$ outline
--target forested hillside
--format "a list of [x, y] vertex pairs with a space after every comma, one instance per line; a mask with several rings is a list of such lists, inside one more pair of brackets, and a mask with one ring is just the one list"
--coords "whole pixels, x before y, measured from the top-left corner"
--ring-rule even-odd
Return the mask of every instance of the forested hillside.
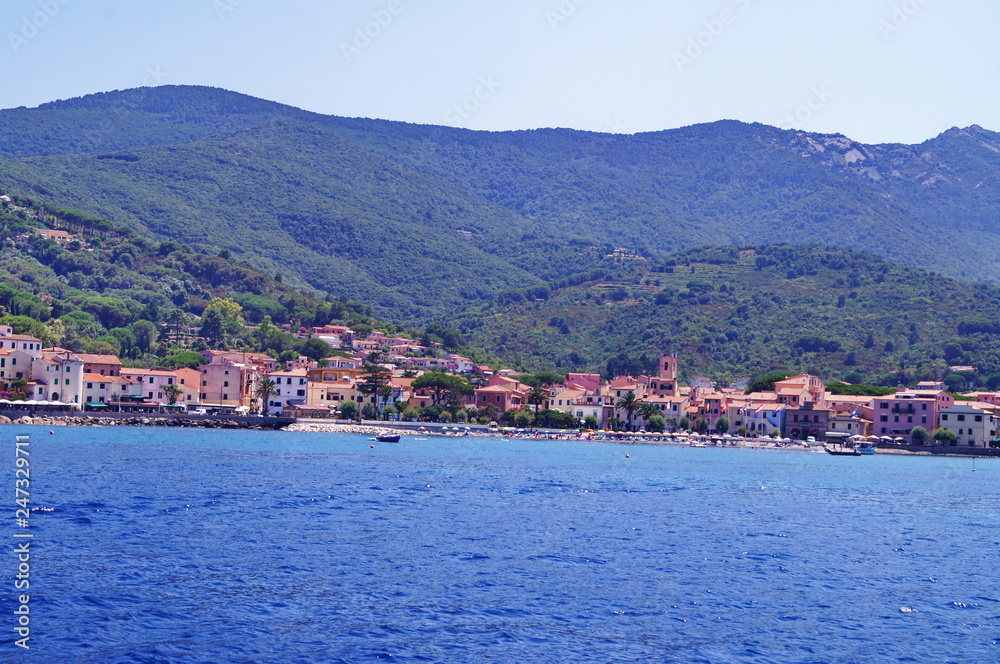
[[367, 302], [380, 315], [400, 323], [417, 324], [494, 299], [503, 291], [532, 287], [598, 270], [611, 249], [622, 247], [655, 263], [676, 251], [707, 244], [815, 243], [857, 249], [952, 276], [1000, 282], [1000, 244], [997, 235], [1000, 194], [1000, 135], [975, 127], [949, 131], [918, 146], [858, 144], [842, 136], [809, 134], [732, 121], [630, 136], [553, 129], [497, 133], [324, 116], [217, 89], [181, 85], [107, 93], [0, 113], [0, 188], [97, 215], [154, 239], [179, 241], [214, 254], [225, 250], [297, 285]]
[[910, 384], [919, 379], [939, 380], [951, 373], [949, 366], [974, 365], [981, 380], [1000, 371], [1000, 289], [952, 280], [920, 269], [897, 265], [868, 254], [815, 246], [771, 245], [767, 246], [707, 247], [686, 251], [659, 262], [630, 259], [611, 260], [582, 283], [556, 282], [544, 288], [504, 293], [496, 303], [444, 320], [460, 330], [472, 344], [496, 349], [497, 354], [523, 366], [561, 371], [599, 369], [610, 375], [654, 370], [659, 352], [677, 352], [685, 379], [703, 375], [730, 383], [777, 368], [808, 372], [829, 379], [844, 379], [851, 383]]
[[[353, 324], [378, 324], [362, 304], [333, 298], [325, 299], [299, 292], [245, 264], [233, 263], [226, 253], [214, 257], [173, 241], [154, 242], [94, 217], [16, 197], [0, 203], [0, 317], [19, 331], [40, 337], [46, 345], [57, 345], [81, 352], [120, 354], [125, 360], [153, 363], [166, 351], [204, 347], [206, 342], [188, 333], [189, 327], [206, 327], [199, 335], [211, 338], [220, 347], [240, 347], [237, 338], [245, 332], [241, 320], [254, 325], [266, 319], [287, 329], [338, 322]], [[231, 300], [229, 322], [204, 313], [221, 299]], [[299, 342], [273, 328], [275, 340], [281, 335], [281, 345], [272, 344], [271, 351], [296, 350]], [[54, 229], [71, 234], [61, 243], [37, 233]]]

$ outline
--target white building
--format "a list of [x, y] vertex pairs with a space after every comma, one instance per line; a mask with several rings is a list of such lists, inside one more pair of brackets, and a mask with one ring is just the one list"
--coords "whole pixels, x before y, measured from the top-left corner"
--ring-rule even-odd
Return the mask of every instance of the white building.
[[973, 404], [962, 402], [958, 402], [953, 405], [940, 411], [939, 418], [939, 428], [951, 431], [957, 435], [956, 446], [983, 447], [988, 447], [991, 440], [997, 437], [997, 418], [994, 413], [993, 408], [985, 404]]

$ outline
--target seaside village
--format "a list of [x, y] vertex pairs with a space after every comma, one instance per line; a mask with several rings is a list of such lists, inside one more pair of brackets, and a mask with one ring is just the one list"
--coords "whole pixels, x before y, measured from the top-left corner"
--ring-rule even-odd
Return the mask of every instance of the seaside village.
[[[678, 385], [676, 356], [661, 356], [656, 375], [621, 376], [606, 382], [599, 374], [569, 373], [562, 382], [539, 390], [519, 381], [517, 372], [476, 365], [466, 357], [417, 347], [411, 339], [390, 337], [376, 330], [360, 340], [349, 327], [330, 325], [302, 331], [307, 336], [321, 339], [334, 348], [353, 349], [317, 363], [301, 357], [280, 367], [274, 358], [258, 353], [206, 349], [201, 366], [174, 370], [126, 368], [117, 356], [76, 353], [59, 347], [45, 348], [37, 337], [15, 334], [10, 326], [0, 325], [0, 400], [0, 413], [9, 410], [216, 414], [237, 415], [261, 414], [262, 400], [267, 414], [292, 418], [337, 418], [345, 402], [355, 402], [349, 411], [391, 419], [412, 419], [424, 409], [445, 403], [446, 395], [439, 389], [414, 387], [414, 381], [427, 372], [463, 376], [470, 382], [464, 393], [447, 395], [447, 408], [436, 409], [436, 415], [447, 420], [532, 426], [534, 412], [557, 412], [562, 427], [643, 432], [689, 430], [712, 434], [822, 441], [835, 436], [874, 436], [884, 443], [911, 444], [913, 429], [952, 431], [948, 445], [987, 447], [997, 438], [1000, 393], [974, 392], [957, 399], [940, 383], [925, 383], [881, 397], [832, 395], [818, 376], [798, 375], [776, 382], [772, 391], [745, 394], [744, 390]], [[365, 359], [372, 353], [382, 353], [387, 384], [381, 396], [367, 396], [357, 389], [363, 379]]]

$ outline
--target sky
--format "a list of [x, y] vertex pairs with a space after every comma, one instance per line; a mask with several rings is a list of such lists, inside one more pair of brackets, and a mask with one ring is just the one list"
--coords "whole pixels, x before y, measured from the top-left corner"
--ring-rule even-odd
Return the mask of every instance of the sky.
[[920, 143], [953, 126], [977, 124], [999, 132], [1000, 3], [987, 0], [355, 0], [6, 0], [0, 6], [3, 40], [0, 44], [0, 107], [34, 106], [47, 101], [145, 85], [188, 84], [216, 86], [330, 115], [377, 118], [487, 130], [568, 127], [591, 131], [635, 133], [731, 119], [847, 136], [866, 143]]

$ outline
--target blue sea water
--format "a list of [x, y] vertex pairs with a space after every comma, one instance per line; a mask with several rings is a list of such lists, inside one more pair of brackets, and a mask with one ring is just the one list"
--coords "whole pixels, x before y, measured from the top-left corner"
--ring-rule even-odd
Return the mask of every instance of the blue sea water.
[[365, 436], [145, 428], [7, 428], [4, 449], [12, 461], [14, 433], [30, 433], [32, 485], [31, 650], [14, 647], [13, 462], [5, 463], [10, 526], [0, 565], [6, 586], [0, 596], [0, 661], [68, 663], [599, 662], [769, 663], [1000, 662], [1000, 460], [967, 459], [888, 456], [845, 458], [816, 453], [465, 438], [404, 439], [400, 444], [372, 444]]

